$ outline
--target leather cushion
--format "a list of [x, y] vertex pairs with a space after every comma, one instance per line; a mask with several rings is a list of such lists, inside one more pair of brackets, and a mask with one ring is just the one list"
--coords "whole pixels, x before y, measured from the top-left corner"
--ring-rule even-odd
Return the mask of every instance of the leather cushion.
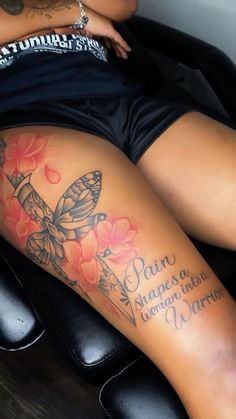
[[4, 241], [5, 254], [11, 262], [11, 266], [15, 270], [44, 326], [47, 330], [67, 353], [81, 376], [88, 381], [94, 384], [100, 383], [106, 379], [110, 373], [118, 370], [135, 358], [139, 353], [137, 349], [94, 310], [73, 291], [58, 280], [38, 267], [8, 244]]
[[10, 351], [23, 349], [31, 345], [35, 342], [42, 336], [43, 332], [42, 326], [40, 324], [38, 318], [33, 310], [23, 289], [14, 271], [9, 265], [1, 252], [1, 247], [0, 250], [0, 349]]
[[111, 378], [103, 387], [100, 392], [100, 403], [107, 417], [114, 419], [188, 419], [188, 417], [182, 404], [176, 393], [161, 372], [145, 356], [126, 368], [119, 374]]

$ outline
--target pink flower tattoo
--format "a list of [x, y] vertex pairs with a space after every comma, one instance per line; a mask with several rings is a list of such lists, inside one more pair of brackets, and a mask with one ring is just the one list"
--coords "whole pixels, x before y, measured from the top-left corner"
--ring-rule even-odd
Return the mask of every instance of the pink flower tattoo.
[[44, 169], [44, 173], [46, 178], [49, 183], [54, 184], [58, 184], [61, 180], [61, 176], [59, 172], [50, 168], [48, 165], [45, 165]]
[[133, 241], [134, 237], [137, 233], [136, 229], [132, 227], [130, 221], [126, 218], [120, 218], [116, 220], [111, 220], [107, 219], [97, 224], [96, 229], [98, 244], [98, 253], [104, 252], [107, 257], [111, 262], [119, 264], [125, 264], [127, 263], [136, 256], [136, 252], [133, 247]]
[[16, 198], [10, 198], [5, 201], [4, 207], [4, 224], [8, 230], [12, 232], [17, 244], [22, 250], [25, 248], [29, 235], [39, 230], [39, 226], [30, 218], [21, 206], [19, 202]]
[[8, 176], [12, 176], [17, 173], [22, 173], [31, 172], [36, 169], [38, 164], [42, 158], [42, 152], [47, 144], [47, 138], [44, 137], [31, 132], [15, 136], [11, 138], [10, 142], [6, 148], [5, 153], [5, 161], [3, 167], [3, 172]]
[[73, 279], [78, 280], [80, 285], [85, 292], [91, 291], [95, 289], [99, 280], [98, 269], [98, 264], [96, 259], [97, 249], [97, 242], [95, 234], [93, 230], [89, 230], [91, 231], [83, 238], [79, 241], [65, 241], [63, 244], [64, 249], [66, 258], [66, 262], [63, 268], [69, 277]]

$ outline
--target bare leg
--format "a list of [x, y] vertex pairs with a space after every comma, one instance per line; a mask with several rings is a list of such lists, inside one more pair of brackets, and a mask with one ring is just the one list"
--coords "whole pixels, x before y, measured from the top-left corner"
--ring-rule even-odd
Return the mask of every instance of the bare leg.
[[152, 185], [162, 200], [185, 231], [193, 236], [209, 243], [231, 249], [236, 250], [236, 135], [236, 131], [199, 113], [190, 113], [181, 118], [168, 129], [146, 152], [137, 164], [139, 168]]
[[1, 234], [43, 267], [70, 286], [145, 353], [163, 371], [182, 399], [191, 418], [234, 419], [236, 406], [236, 331], [235, 322], [236, 304], [160, 201], [141, 173], [115, 147], [103, 140], [94, 136], [69, 130], [52, 127], [33, 127], [5, 131], [1, 133], [0, 153], [1, 177]]

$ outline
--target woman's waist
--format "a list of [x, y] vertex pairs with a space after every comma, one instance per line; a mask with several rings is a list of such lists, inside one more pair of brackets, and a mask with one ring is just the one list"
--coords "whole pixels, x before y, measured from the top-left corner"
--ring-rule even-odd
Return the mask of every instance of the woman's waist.
[[73, 34], [78, 35], [78, 34], [91, 38], [93, 38], [92, 34], [85, 30], [81, 30], [81, 31], [68, 27], [64, 27], [60, 28], [52, 28], [47, 30], [43, 30], [31, 33], [24, 36], [20, 38], [17, 38], [16, 41], [21, 41], [29, 38], [29, 37], [45, 35], [57, 34], [60, 35], [69, 35]]
[[[92, 34], [88, 31], [84, 30], [79, 31], [69, 27], [64, 27], [60, 28], [52, 28], [34, 32], [23, 36], [12, 41], [13, 42], [23, 41], [29, 38], [34, 37], [40, 36], [57, 34], [60, 35], [72, 35], [72, 34], [85, 36], [89, 38], [93, 38]], [[0, 49], [5, 46], [8, 44], [2, 44], [1, 46], [0, 44]]]
[[93, 55], [97, 58], [106, 62], [107, 62], [108, 56], [107, 51], [103, 44], [96, 39], [86, 36], [79, 31], [69, 30], [68, 31], [55, 29], [56, 30], [39, 31], [29, 35], [25, 38], [22, 38], [6, 45], [0, 49], [0, 70], [6, 70], [17, 61], [26, 55], [30, 54], [31, 56], [37, 54], [35, 53], [42, 55], [43, 52], [55, 54], [59, 56], [65, 53], [80, 55], [83, 53], [89, 53]]

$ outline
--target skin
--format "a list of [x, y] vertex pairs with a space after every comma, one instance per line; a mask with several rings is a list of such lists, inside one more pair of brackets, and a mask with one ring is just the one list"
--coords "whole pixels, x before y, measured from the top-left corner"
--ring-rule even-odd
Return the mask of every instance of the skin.
[[[2, 1], [2, 5], [0, 2], [0, 20], [1, 24], [0, 45], [40, 30], [45, 30], [54, 28], [67, 26], [78, 19], [79, 15], [78, 4], [73, 0], [57, 0], [53, 2], [40, 0], [28, 1], [28, 2], [19, 0], [22, 7], [18, 8], [15, 0], [13, 0], [14, 8], [10, 1], [11, 7], [6, 7], [10, 0]], [[95, 1], [89, 0], [83, 3], [86, 5], [86, 13], [90, 21], [87, 27], [88, 31], [95, 35], [107, 37], [113, 42], [118, 44], [125, 49], [127, 45], [121, 36], [113, 27], [111, 20], [124, 20], [130, 17], [135, 12], [137, 5], [137, 1], [116, 0], [111, 3], [109, 0], [105, 0]]]
[[[0, 197], [0, 234], [21, 251], [74, 290], [135, 344], [161, 369], [177, 391], [191, 418], [234, 419], [236, 406], [236, 353], [235, 302], [190, 242], [182, 228], [194, 236], [235, 250], [236, 243], [231, 231], [235, 229], [233, 196], [235, 180], [235, 131], [197, 113], [191, 113], [179, 119], [146, 151], [135, 168], [117, 148], [105, 141], [92, 135], [54, 127], [27, 127], [2, 131], [0, 143], [1, 180]], [[91, 19], [89, 31], [94, 35], [107, 36], [113, 43], [114, 29], [107, 16], [105, 28], [112, 32], [104, 31], [104, 22], [96, 13], [96, 19]], [[33, 31], [44, 29], [35, 25]], [[57, 22], [51, 29], [61, 25]], [[209, 158], [204, 165], [205, 155]]]
[[236, 191], [236, 131], [199, 113], [191, 113], [183, 117], [178, 121], [163, 134], [160, 141], [154, 143], [139, 161], [138, 166], [177, 221], [188, 234], [205, 242], [221, 247], [236, 251], [236, 225], [235, 221], [236, 205], [235, 197]]
[[[54, 127], [32, 127], [6, 130], [1, 132], [1, 213], [0, 218], [1, 234], [22, 252], [73, 289], [146, 354], [163, 372], [175, 388], [192, 418], [212, 418], [233, 418], [235, 410], [236, 338], [235, 318], [236, 314], [235, 302], [193, 246], [183, 231], [164, 206], [143, 175], [117, 148], [105, 141], [92, 135]], [[78, 192], [91, 178], [92, 191], [97, 191], [96, 197], [89, 199], [88, 190], [80, 196]], [[90, 211], [84, 213], [86, 207]]]

